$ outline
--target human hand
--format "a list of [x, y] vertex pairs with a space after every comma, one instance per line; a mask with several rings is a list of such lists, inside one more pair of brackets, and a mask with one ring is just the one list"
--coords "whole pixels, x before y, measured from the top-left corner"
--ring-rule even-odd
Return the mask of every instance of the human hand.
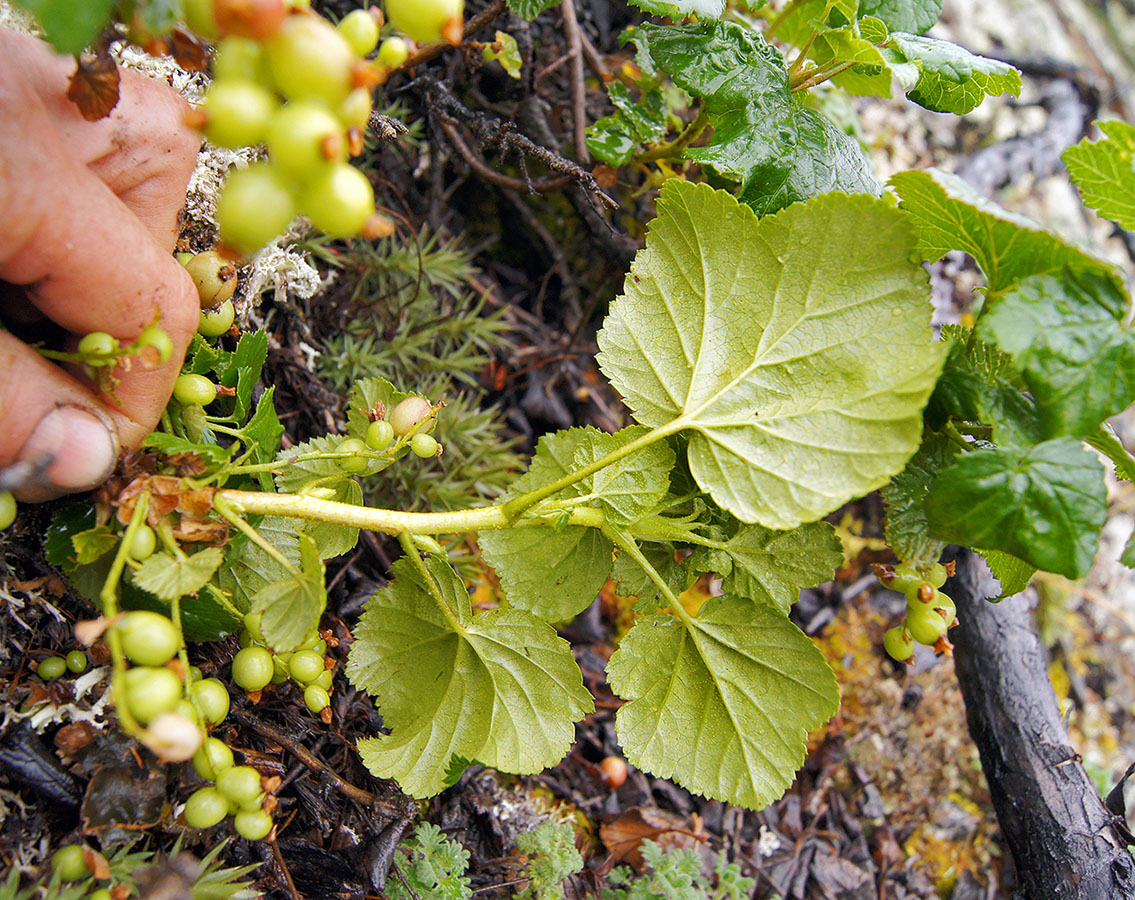
[[173, 90], [135, 72], [121, 71], [120, 100], [108, 118], [86, 122], [65, 94], [75, 63], [32, 38], [0, 28], [0, 281], [0, 320], [13, 329], [49, 320], [69, 333], [69, 348], [84, 334], [103, 330], [128, 345], [161, 313], [160, 326], [172, 339], [175, 353], [167, 363], [151, 368], [136, 364], [115, 370], [119, 381], [114, 398], [95, 394], [78, 368], [55, 366], [10, 332], [0, 329], [0, 490], [12, 490], [20, 500], [35, 501], [96, 486], [112, 473], [120, 449], [136, 447], [156, 424], [172, 390], [186, 348], [199, 320], [199, 301], [191, 278], [172, 256], [179, 213], [200, 140], [183, 122], [188, 106]]

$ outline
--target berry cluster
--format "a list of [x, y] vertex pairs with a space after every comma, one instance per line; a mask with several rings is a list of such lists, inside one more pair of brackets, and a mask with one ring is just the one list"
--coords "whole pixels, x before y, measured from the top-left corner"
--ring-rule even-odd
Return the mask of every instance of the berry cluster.
[[903, 623], [888, 630], [884, 638], [885, 651], [896, 661], [911, 664], [915, 642], [934, 647], [942, 653], [953, 649], [946, 636], [947, 630], [956, 623], [956, 605], [950, 597], [939, 590], [953, 571], [953, 563], [946, 565], [934, 564], [924, 571], [917, 570], [913, 566], [902, 564], [895, 567], [875, 565], [876, 574], [880, 582], [891, 589], [904, 593], [907, 600], [906, 616]]
[[235, 307], [232, 300], [237, 284], [237, 271], [234, 265], [215, 249], [194, 254], [186, 253], [178, 254], [178, 258], [193, 279], [198, 293], [201, 309], [201, 316], [197, 332], [208, 338], [216, 338], [229, 332], [235, 320]]
[[327, 641], [315, 630], [294, 652], [274, 653], [267, 645], [261, 630], [261, 614], [251, 613], [245, 616], [244, 627], [240, 635], [241, 648], [232, 661], [232, 675], [234, 683], [250, 693], [261, 691], [270, 684], [282, 684], [290, 678], [302, 688], [305, 705], [313, 714], [322, 715], [328, 722], [331, 689], [333, 681], [332, 660], [326, 657]]
[[233, 816], [233, 826], [237, 833], [248, 840], [260, 840], [268, 836], [274, 826], [270, 808], [275, 801], [264, 788], [261, 772], [251, 766], [235, 764], [232, 750], [221, 740], [211, 737], [205, 740], [193, 759], [193, 766], [198, 775], [214, 784], [197, 789], [187, 800], [183, 812], [184, 819], [190, 827], [202, 829], [215, 826], [228, 816]]
[[213, 61], [214, 80], [192, 121], [212, 143], [231, 148], [266, 144], [269, 160], [231, 173], [217, 201], [217, 219], [223, 244], [242, 253], [253, 253], [285, 229], [297, 213], [304, 213], [318, 229], [335, 238], [391, 235], [393, 223], [376, 212], [372, 185], [347, 159], [361, 153], [372, 106], [370, 90], [388, 74], [389, 63], [405, 61], [404, 48], [394, 45], [379, 52], [382, 60], [365, 60], [378, 46], [382, 15], [376, 10], [351, 12], [336, 26], [303, 8], [287, 9], [284, 0], [201, 0], [188, 16], [191, 26], [208, 39], [220, 38]]

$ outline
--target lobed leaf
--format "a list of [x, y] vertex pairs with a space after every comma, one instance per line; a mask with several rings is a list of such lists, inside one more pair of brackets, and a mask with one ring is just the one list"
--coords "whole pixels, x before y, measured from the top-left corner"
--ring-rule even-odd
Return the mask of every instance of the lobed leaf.
[[903, 214], [870, 197], [828, 194], [761, 220], [727, 193], [671, 179], [662, 189], [658, 215], [599, 336], [599, 365], [644, 425], [689, 429], [688, 459], [692, 475], [717, 503], [743, 521], [781, 529], [817, 519], [849, 500], [883, 485], [902, 468], [921, 440], [921, 411], [941, 366], [944, 348], [931, 335], [925, 273], [911, 260], [912, 238]]
[[965, 545], [1003, 551], [1046, 571], [1059, 573], [1069, 578], [1080, 578], [1090, 568], [1107, 508], [1103, 469], [1098, 459], [1075, 438], [1065, 437], [1043, 442], [1027, 450], [993, 449], [968, 453], [942, 472], [934, 482], [926, 501], [926, 512], [933, 536]]
[[839, 707], [839, 693], [833, 672], [816, 646], [780, 612], [769, 605], [727, 596], [711, 598], [688, 624], [662, 613], [643, 618], [627, 633], [607, 667], [612, 690], [629, 702], [616, 713], [618, 737], [628, 759], [635, 765], [707, 797], [759, 809], [783, 795], [805, 757], [807, 732], [825, 722]]
[[1085, 204], [1094, 209], [1104, 218], [1111, 219], [1128, 231], [1135, 231], [1135, 125], [1120, 121], [1103, 121], [1095, 123], [1105, 137], [1095, 142], [1085, 139], [1065, 150], [1062, 156], [1073, 182], [1079, 189]]
[[521, 609], [496, 610], [473, 616], [466, 587], [445, 559], [429, 556], [424, 563], [434, 584], [428, 584], [414, 564], [404, 558], [393, 565], [394, 581], [368, 601], [355, 633], [346, 670], [352, 683], [376, 697], [390, 735], [359, 741], [359, 751], [368, 768], [378, 776], [396, 779], [404, 790], [416, 797], [430, 796], [444, 790], [447, 767], [455, 754], [510, 773], [530, 774], [557, 763], [566, 752], [574, 736], [574, 722], [594, 709], [568, 645], [545, 623]]
[[901, 473], [893, 478], [881, 491], [886, 508], [885, 533], [886, 542], [904, 562], [915, 564], [937, 562], [945, 545], [933, 537], [926, 517], [925, 502], [933, 481], [946, 468], [954, 462], [960, 449], [946, 437], [931, 433]]
[[1126, 409], [1135, 399], [1135, 332], [1123, 324], [1129, 305], [1127, 293], [1101, 272], [1068, 270], [1025, 278], [992, 304], [978, 322], [977, 334], [1011, 354], [1031, 395], [1044, 437], [1068, 435], [1087, 437], [1106, 419]]
[[1027, 277], [1060, 271], [1066, 267], [1100, 270], [1122, 287], [1123, 280], [1112, 266], [1063, 242], [1030, 219], [1005, 210], [976, 193], [973, 188], [956, 176], [934, 169], [902, 172], [891, 178], [890, 183], [902, 198], [900, 206], [911, 215], [918, 235], [918, 249], [927, 261], [935, 262], [951, 250], [960, 250], [972, 256], [985, 274], [990, 292], [1000, 293]]
[[223, 562], [224, 554], [220, 548], [206, 548], [185, 557], [176, 557], [164, 551], [160, 551], [147, 558], [133, 574], [133, 583], [167, 603], [203, 589]]
[[326, 605], [326, 598], [323, 563], [315, 542], [307, 534], [299, 536], [300, 569], [298, 573], [290, 572], [278, 580], [265, 585], [250, 598], [250, 611], [262, 613], [261, 628], [266, 643], [275, 652], [293, 651], [316, 629]]
[[787, 69], [781, 55], [758, 34], [726, 21], [673, 26], [641, 25], [629, 34], [639, 48], [639, 63], [648, 71], [656, 68], [667, 72], [676, 86], [701, 99], [714, 133], [707, 146], [685, 150], [686, 158], [712, 166], [719, 174], [741, 183], [741, 198], [761, 214], [775, 212], [789, 204], [831, 191], [860, 192], [880, 195], [882, 188], [858, 142], [815, 111], [799, 104], [791, 94]]
[[898, 50], [906, 61], [918, 65], [919, 79], [907, 93], [909, 99], [932, 111], [964, 114], [972, 111], [987, 97], [1006, 93], [1019, 97], [1021, 85], [1020, 72], [1006, 63], [973, 54], [964, 48], [946, 41], [895, 31], [890, 36], [890, 46]]

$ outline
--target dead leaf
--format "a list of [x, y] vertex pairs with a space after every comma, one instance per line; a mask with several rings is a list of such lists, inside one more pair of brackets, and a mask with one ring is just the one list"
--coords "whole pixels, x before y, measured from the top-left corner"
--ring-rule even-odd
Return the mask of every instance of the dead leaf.
[[120, 74], [114, 61], [106, 48], [102, 48], [95, 57], [76, 57], [77, 67], [70, 81], [67, 96], [76, 105], [85, 120], [94, 121], [107, 117], [119, 101], [119, 92]]
[[696, 849], [706, 838], [699, 819], [695, 824], [682, 817], [662, 810], [637, 807], [631, 807], [612, 821], [601, 825], [600, 837], [616, 862], [626, 862], [641, 871], [645, 865], [640, 848], [643, 841], [652, 840], [664, 849]]

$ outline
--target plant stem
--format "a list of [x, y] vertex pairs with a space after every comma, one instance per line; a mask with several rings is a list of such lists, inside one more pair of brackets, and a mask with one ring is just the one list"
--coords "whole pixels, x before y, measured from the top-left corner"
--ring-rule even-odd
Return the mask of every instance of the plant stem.
[[439, 586], [422, 558], [411, 534], [404, 531], [398, 536], [406, 557], [416, 569], [423, 580], [443, 615], [453, 630], [460, 635], [465, 633], [464, 627], [446, 601]]
[[[238, 514], [239, 508], [234, 509], [222, 494], [242, 494], [248, 492], [217, 492], [213, 499], [213, 508], [227, 521], [243, 533], [254, 543], [282, 565], [291, 574], [298, 576], [302, 574], [296, 566], [266, 540]], [[282, 495], [271, 495], [265, 494], [264, 497], [276, 497]]]
[[[111, 619], [118, 615], [118, 588], [135, 535], [144, 523], [150, 497], [149, 492], [143, 492], [137, 498], [131, 519], [120, 542], [100, 594], [100, 601], [104, 617]], [[111, 653], [113, 670], [111, 686], [120, 724], [124, 732], [133, 736], [139, 735], [143, 730], [130, 711], [125, 700], [127, 694], [125, 680], [127, 668], [120, 632], [113, 626], [106, 630], [106, 641]]]
[[526, 510], [537, 503], [580, 481], [605, 467], [682, 429], [686, 423], [680, 418], [654, 429], [625, 445], [616, 449], [582, 468], [577, 469], [546, 485], [528, 492], [505, 503], [501, 507], [509, 524]]
[[972, 443], [966, 440], [964, 436], [960, 433], [955, 425], [952, 421], [948, 421], [943, 428], [943, 434], [954, 443], [961, 448], [963, 452], [971, 452], [974, 448]]
[[796, 79], [790, 80], [790, 91], [794, 93], [814, 87], [836, 76], [849, 69], [857, 63], [851, 61], [847, 61], [828, 70], [816, 73], [814, 69], [798, 74]]
[[806, 59], [811, 48], [819, 34], [818, 30], [813, 29], [811, 34], [788, 69], [788, 74], [790, 79], [797, 74]]
[[644, 163], [659, 159], [669, 159], [680, 155], [705, 129], [708, 125], [708, 115], [703, 105], [691, 122], [676, 139], [668, 143], [660, 145], [636, 158], [635, 163]]
[[662, 597], [667, 601], [675, 616], [688, 625], [692, 624], [693, 618], [685, 609], [679, 598], [643, 554], [631, 536], [619, 531], [608, 525], [603, 525], [602, 530], [603, 534], [619, 548], [628, 554], [640, 567], [659, 591]]
[[[505, 529], [513, 525], [552, 527], [560, 518], [537, 515], [524, 516], [519, 522], [508, 517], [502, 505], [498, 505], [445, 512], [419, 513], [364, 507], [297, 494], [279, 494], [223, 489], [214, 494], [214, 505], [220, 502], [228, 514], [239, 520], [240, 515], [275, 515], [338, 524], [397, 536], [406, 533], [421, 535], [444, 534]], [[567, 524], [600, 528], [605, 520], [602, 511], [588, 506], [573, 509]]]

